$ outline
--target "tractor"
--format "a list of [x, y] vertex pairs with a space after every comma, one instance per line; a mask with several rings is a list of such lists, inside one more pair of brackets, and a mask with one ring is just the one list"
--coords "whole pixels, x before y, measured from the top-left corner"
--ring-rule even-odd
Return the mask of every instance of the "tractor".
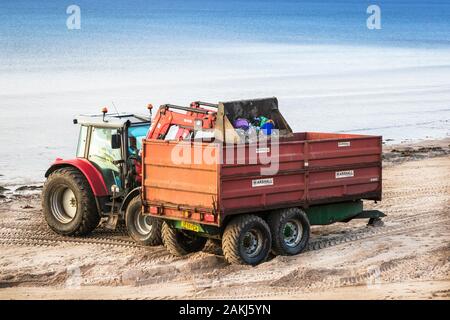
[[119, 222], [125, 222], [128, 233], [135, 241], [143, 245], [157, 245], [161, 243], [161, 220], [142, 214], [141, 194], [142, 174], [142, 166], [141, 151], [143, 138], [167, 140], [181, 140], [193, 138], [197, 132], [203, 132], [214, 127], [217, 105], [196, 100], [187, 107], [168, 104], [160, 106], [157, 114], [152, 122], [152, 105], [148, 104], [149, 116], [119, 113], [109, 114], [107, 108], [102, 108], [102, 114], [92, 115], [80, 115], [72, 121], [80, 126], [76, 158], [67, 160], [58, 158], [45, 173], [46, 180], [42, 193], [42, 206], [45, 219], [51, 229], [59, 234], [69, 236], [81, 236], [89, 234], [100, 224], [110, 229], [115, 229]]

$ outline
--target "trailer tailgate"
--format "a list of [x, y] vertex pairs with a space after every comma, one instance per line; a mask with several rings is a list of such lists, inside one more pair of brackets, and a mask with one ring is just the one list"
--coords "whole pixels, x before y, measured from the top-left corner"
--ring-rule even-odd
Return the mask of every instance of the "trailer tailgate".
[[[192, 220], [204, 220], [203, 215], [214, 212], [217, 199], [217, 162], [207, 163], [203, 161], [196, 163], [194, 152], [187, 158], [180, 159], [179, 147], [183, 147], [187, 150], [192, 149], [192, 144], [188, 142], [183, 142], [152, 140], [143, 140], [143, 182], [142, 195], [145, 206], [144, 210], [162, 215], [168, 218], [188, 218]], [[199, 143], [199, 150], [203, 151], [209, 146]]]

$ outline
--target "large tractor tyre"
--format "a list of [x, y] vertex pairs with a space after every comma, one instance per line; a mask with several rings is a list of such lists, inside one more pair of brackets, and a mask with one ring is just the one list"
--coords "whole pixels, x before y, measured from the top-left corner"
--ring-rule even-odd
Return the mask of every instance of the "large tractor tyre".
[[279, 210], [270, 214], [268, 218], [268, 222], [272, 235], [272, 250], [275, 255], [295, 255], [303, 251], [308, 244], [310, 233], [310, 226], [309, 221], [305, 212], [298, 208], [290, 208], [288, 209]]
[[138, 243], [147, 246], [154, 246], [162, 244], [161, 237], [161, 232], [162, 220], [157, 218], [142, 214], [142, 204], [140, 196], [137, 196], [131, 200], [126, 210], [125, 217], [125, 221], [127, 230], [132, 239]]
[[270, 252], [271, 246], [271, 235], [269, 227], [263, 219], [254, 215], [241, 215], [230, 221], [226, 227], [222, 239], [222, 248], [225, 258], [229, 263], [236, 264], [245, 264], [256, 265], [266, 260]]
[[176, 256], [183, 256], [194, 252], [201, 251], [204, 247], [207, 241], [207, 238], [199, 236], [192, 232], [174, 228], [171, 227], [168, 223], [164, 222], [161, 231], [163, 244], [170, 253]]
[[51, 229], [59, 234], [69, 236], [79, 236], [86, 235], [93, 231], [98, 225], [100, 220], [100, 216], [98, 212], [94, 195], [88, 182], [82, 173], [74, 168], [62, 168], [56, 170], [49, 175], [44, 185], [42, 193], [42, 206], [45, 220]]

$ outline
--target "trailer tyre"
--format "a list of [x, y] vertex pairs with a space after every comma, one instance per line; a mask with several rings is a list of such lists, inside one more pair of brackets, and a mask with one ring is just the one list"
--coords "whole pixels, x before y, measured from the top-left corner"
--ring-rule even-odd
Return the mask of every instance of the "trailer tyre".
[[142, 214], [142, 204], [140, 194], [132, 199], [127, 207], [125, 215], [125, 221], [128, 233], [133, 240], [138, 243], [142, 245], [149, 246], [154, 246], [162, 244], [161, 237], [161, 232], [162, 220], [157, 218]]
[[266, 260], [270, 252], [271, 246], [271, 235], [269, 227], [263, 219], [254, 215], [243, 215], [235, 218], [229, 222], [225, 229], [222, 240], [222, 249], [225, 257], [228, 262], [234, 264], [245, 264], [256, 265]]
[[163, 222], [161, 231], [163, 244], [170, 253], [176, 256], [183, 256], [194, 252], [201, 251], [204, 247], [207, 241], [207, 238], [199, 236], [192, 232], [179, 229], [173, 228], [166, 222]]
[[41, 201], [45, 220], [51, 229], [59, 234], [69, 236], [75, 236], [86, 235], [93, 231], [98, 225], [100, 220], [100, 216], [98, 212], [94, 195], [88, 182], [82, 173], [74, 168], [67, 167], [56, 170], [50, 174], [45, 183], [43, 188]]
[[309, 241], [310, 229], [309, 221], [305, 212], [298, 208], [291, 208], [287, 209], [279, 210], [269, 214], [268, 221], [272, 235], [272, 250], [275, 255], [294, 255], [303, 251], [306, 247]]

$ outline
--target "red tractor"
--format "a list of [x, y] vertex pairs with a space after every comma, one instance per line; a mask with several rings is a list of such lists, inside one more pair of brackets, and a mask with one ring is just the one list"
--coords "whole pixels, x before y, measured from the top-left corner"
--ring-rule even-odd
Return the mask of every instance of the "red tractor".
[[45, 218], [51, 229], [62, 235], [75, 236], [87, 235], [95, 229], [103, 219], [108, 228], [115, 229], [119, 220], [124, 221], [131, 237], [139, 243], [146, 245], [158, 245], [161, 241], [161, 220], [141, 214], [141, 198], [140, 191], [142, 180], [141, 146], [143, 138], [170, 140], [192, 139], [198, 131], [204, 132], [214, 128], [217, 104], [194, 102], [188, 107], [169, 105], [161, 105], [153, 122], [151, 118], [152, 105], [148, 106], [150, 116], [131, 114], [109, 114], [105, 107], [100, 115], [82, 115], [74, 119], [74, 124], [81, 125], [76, 155], [75, 159], [65, 160], [58, 158], [45, 173], [46, 180], [42, 194], [42, 205]]

